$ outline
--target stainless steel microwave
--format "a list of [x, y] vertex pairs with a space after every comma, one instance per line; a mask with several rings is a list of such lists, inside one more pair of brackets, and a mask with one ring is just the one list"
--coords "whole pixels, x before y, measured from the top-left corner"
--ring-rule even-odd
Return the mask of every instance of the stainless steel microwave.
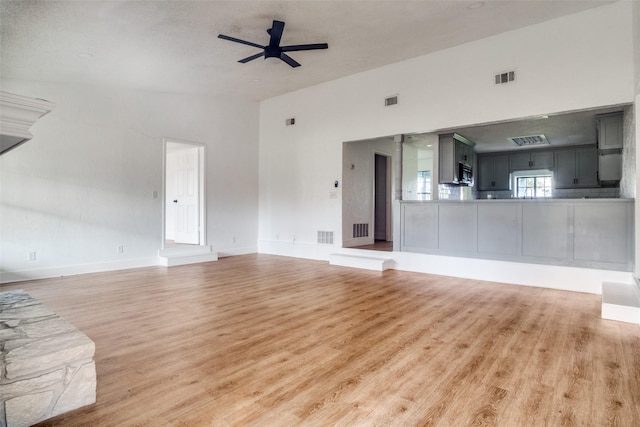
[[461, 184], [472, 185], [473, 181], [472, 167], [469, 165], [460, 162], [459, 165], [458, 181], [460, 185]]

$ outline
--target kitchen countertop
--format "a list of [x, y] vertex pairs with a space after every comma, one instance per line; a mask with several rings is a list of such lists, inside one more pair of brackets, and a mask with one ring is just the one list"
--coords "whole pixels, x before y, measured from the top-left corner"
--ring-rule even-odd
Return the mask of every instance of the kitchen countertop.
[[613, 203], [634, 203], [636, 199], [624, 198], [545, 198], [534, 199], [512, 198], [509, 199], [481, 199], [459, 200], [428, 200], [424, 201], [412, 200], [402, 200], [401, 203], [512, 203], [516, 202], [521, 203], [523, 202], [528, 203]]

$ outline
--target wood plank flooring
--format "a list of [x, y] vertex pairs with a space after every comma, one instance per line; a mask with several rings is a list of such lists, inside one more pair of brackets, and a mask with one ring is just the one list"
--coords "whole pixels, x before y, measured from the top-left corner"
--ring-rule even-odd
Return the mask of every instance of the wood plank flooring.
[[216, 262], [167, 268], [157, 267], [3, 285], [0, 290], [24, 289], [96, 341], [97, 403], [42, 423], [46, 425], [83, 426], [245, 426], [473, 426], [640, 426], [640, 326], [600, 319], [600, 296], [388, 270], [382, 273], [332, 266], [322, 262], [263, 255], [249, 255], [221, 259]]

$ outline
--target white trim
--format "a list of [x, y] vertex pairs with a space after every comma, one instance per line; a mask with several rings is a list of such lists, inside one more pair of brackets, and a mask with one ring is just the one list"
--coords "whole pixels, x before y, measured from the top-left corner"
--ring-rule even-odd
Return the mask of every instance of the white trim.
[[91, 273], [103, 272], [128, 269], [155, 266], [159, 265], [159, 257], [153, 257], [151, 258], [141, 258], [118, 261], [103, 262], [97, 263], [64, 266], [6, 272], [0, 272], [0, 283], [8, 283], [68, 276]]
[[535, 264], [444, 256], [403, 252], [387, 252], [337, 247], [330, 245], [317, 245], [261, 240], [259, 244], [259, 253], [329, 261], [330, 255], [334, 253], [380, 257], [393, 259], [393, 269], [407, 271], [518, 285], [538, 287], [596, 294], [602, 294], [602, 282], [633, 283], [633, 276], [631, 272]]

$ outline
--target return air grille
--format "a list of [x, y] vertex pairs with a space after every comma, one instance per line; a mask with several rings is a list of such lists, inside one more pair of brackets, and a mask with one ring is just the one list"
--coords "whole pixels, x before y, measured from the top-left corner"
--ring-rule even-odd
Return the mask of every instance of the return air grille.
[[495, 74], [495, 85], [510, 83], [515, 81], [515, 71], [506, 71], [508, 72], [503, 72]]
[[333, 231], [318, 231], [317, 234], [317, 243], [320, 244], [333, 244], [334, 242], [334, 235]]
[[541, 135], [524, 136], [516, 137], [510, 137], [506, 139], [520, 147], [525, 146], [532, 146], [550, 144], [545, 135], [541, 134]]
[[369, 224], [367, 223], [360, 223], [358, 224], [353, 224], [353, 238], [368, 237], [369, 235]]
[[385, 107], [386, 107], [398, 104], [398, 96], [393, 96], [385, 98]]

